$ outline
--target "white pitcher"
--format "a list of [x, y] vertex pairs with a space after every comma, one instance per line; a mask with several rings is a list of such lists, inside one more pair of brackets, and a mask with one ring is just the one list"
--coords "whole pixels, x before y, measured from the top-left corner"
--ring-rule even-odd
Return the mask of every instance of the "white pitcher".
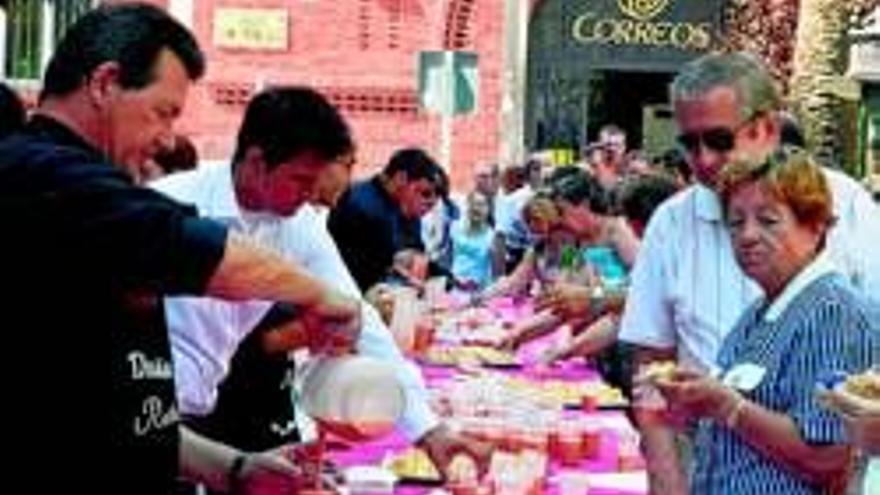
[[339, 357], [316, 358], [306, 366], [301, 387], [302, 408], [318, 423], [319, 427], [350, 440], [362, 440], [379, 437], [390, 432], [402, 414], [406, 403], [405, 391], [390, 364], [368, 356], [345, 356]]

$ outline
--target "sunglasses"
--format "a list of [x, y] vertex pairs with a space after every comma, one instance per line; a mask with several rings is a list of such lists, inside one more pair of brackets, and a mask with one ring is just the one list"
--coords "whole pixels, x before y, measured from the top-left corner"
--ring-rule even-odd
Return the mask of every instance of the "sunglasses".
[[729, 152], [735, 148], [736, 136], [735, 131], [725, 128], [714, 128], [705, 131], [681, 134], [676, 138], [679, 145], [686, 151], [692, 153], [696, 151], [701, 144], [707, 149], [716, 152], [724, 153]]
[[687, 133], [678, 135], [676, 139], [681, 148], [690, 153], [695, 152], [701, 143], [707, 149], [715, 152], [726, 153], [732, 151], [735, 146], [737, 133], [745, 127], [755, 121], [763, 113], [759, 112], [744, 120], [733, 129], [721, 127], [713, 128], [700, 132]]

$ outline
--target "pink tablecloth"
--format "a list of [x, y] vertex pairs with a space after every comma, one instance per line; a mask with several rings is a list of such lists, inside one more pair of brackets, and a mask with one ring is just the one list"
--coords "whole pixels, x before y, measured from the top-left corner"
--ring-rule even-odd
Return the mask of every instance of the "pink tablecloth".
[[[396, 433], [384, 439], [356, 446], [348, 450], [331, 452], [331, 457], [342, 466], [363, 465], [375, 465], [381, 463], [386, 454], [402, 451], [408, 446], [407, 440]], [[591, 473], [605, 473], [617, 471], [617, 443], [613, 432], [608, 431], [603, 433], [602, 447], [598, 459], [585, 461], [575, 468], [563, 468], [571, 470], [579, 470]], [[426, 493], [431, 487], [402, 484], [395, 489], [396, 494], [405, 495]], [[642, 495], [644, 491], [625, 491], [608, 489], [592, 488], [589, 493], [593, 495]], [[555, 495], [559, 492], [555, 483], [547, 482], [546, 489], [546, 495]], [[555, 463], [551, 463], [549, 478], [552, 479], [562, 468]], [[620, 414], [611, 412], [600, 412], [599, 414]]]
[[[386, 455], [402, 451], [410, 444], [397, 432], [388, 437], [367, 443], [359, 444], [348, 449], [331, 451], [330, 455], [338, 463], [343, 466], [380, 464]], [[546, 347], [547, 343], [538, 342], [521, 350], [519, 356], [521, 360], [528, 364], [521, 370], [507, 371], [514, 375], [577, 381], [598, 379], [596, 372], [579, 363], [569, 362], [553, 368], [540, 370], [532, 366], [542, 347]], [[595, 459], [583, 461], [580, 466], [563, 468], [569, 470], [579, 470], [591, 473], [613, 473], [618, 471], [618, 432], [613, 428], [602, 429], [602, 440], [599, 454]], [[456, 370], [450, 367], [423, 366], [422, 371], [429, 388], [455, 376]], [[622, 423], [625, 415], [620, 411], [598, 411], [588, 414], [578, 411], [572, 411], [567, 414], [593, 417], [601, 421]], [[626, 491], [593, 487], [589, 491], [590, 495], [640, 495], [646, 492], [638, 489]], [[430, 490], [430, 487], [400, 484], [395, 491], [396, 494], [405, 495], [423, 494]], [[551, 481], [562, 468], [552, 461], [545, 493], [549, 495], [557, 495], [558, 487]], [[520, 307], [516, 308], [501, 308], [502, 317], [519, 318], [528, 312]]]

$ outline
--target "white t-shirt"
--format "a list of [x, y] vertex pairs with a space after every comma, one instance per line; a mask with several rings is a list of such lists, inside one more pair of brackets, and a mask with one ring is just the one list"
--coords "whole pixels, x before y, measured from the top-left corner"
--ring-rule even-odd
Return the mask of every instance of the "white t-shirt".
[[535, 191], [528, 184], [508, 194], [497, 197], [495, 204], [495, 225], [496, 231], [504, 235], [505, 245], [509, 248], [524, 249], [530, 245], [530, 234], [523, 218], [523, 209], [530, 199], [535, 195]]
[[[363, 298], [326, 227], [327, 209], [305, 205], [291, 218], [282, 218], [272, 215], [247, 213], [241, 210], [235, 199], [230, 165], [222, 164], [171, 175], [149, 185], [180, 201], [193, 204], [201, 215], [223, 222], [233, 231], [248, 235], [260, 245], [275, 249], [283, 256], [334, 288], [353, 297]], [[183, 413], [206, 414], [214, 407], [218, 385], [226, 375], [230, 360], [238, 345], [270, 309], [273, 303], [261, 301], [233, 303], [207, 298], [166, 298], [166, 311], [175, 366], [175, 378], [180, 409]], [[416, 439], [437, 425], [438, 421], [428, 404], [428, 393], [419, 370], [401, 354], [390, 332], [373, 306], [364, 303], [362, 317], [363, 325], [356, 349], [362, 354], [393, 362], [399, 379], [406, 389], [407, 405], [400, 426], [409, 438]], [[306, 420], [299, 418], [300, 428], [308, 430]]]

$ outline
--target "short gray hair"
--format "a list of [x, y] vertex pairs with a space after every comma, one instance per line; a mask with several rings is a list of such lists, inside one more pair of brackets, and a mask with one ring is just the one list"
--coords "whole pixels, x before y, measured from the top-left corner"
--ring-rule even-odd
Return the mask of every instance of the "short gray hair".
[[673, 102], [689, 99], [703, 95], [718, 87], [730, 87], [736, 92], [740, 105], [740, 116], [744, 119], [750, 119], [762, 113], [777, 110], [781, 107], [782, 103], [780, 95], [769, 72], [763, 64], [752, 55], [744, 52], [708, 54], [686, 64], [673, 81], [671, 87], [671, 97]]

